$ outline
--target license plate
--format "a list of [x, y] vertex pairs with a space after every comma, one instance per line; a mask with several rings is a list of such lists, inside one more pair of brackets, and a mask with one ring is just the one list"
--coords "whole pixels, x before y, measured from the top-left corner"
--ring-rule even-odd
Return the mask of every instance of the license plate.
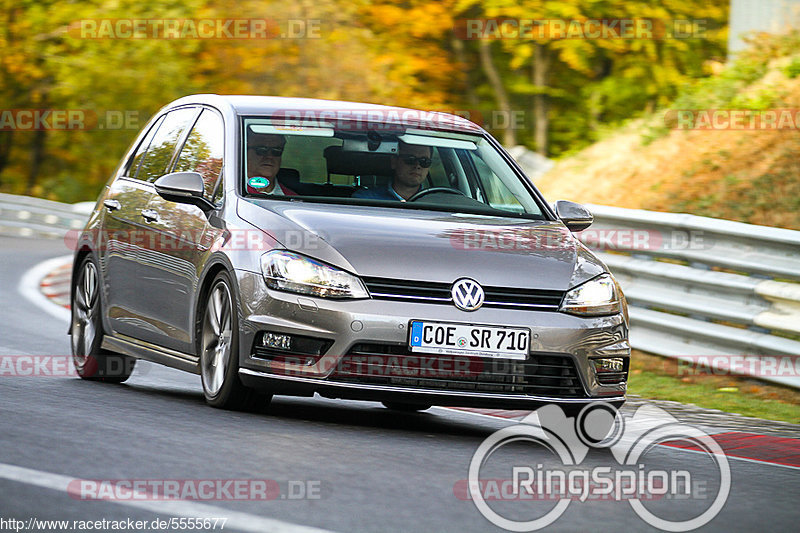
[[530, 341], [530, 330], [526, 328], [514, 328], [433, 322], [427, 321], [412, 321], [409, 345], [412, 352], [514, 359], [522, 360], [527, 358]]

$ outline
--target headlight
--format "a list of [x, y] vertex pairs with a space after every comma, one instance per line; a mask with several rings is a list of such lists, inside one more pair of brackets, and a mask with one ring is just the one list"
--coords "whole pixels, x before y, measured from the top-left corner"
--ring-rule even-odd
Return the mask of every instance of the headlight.
[[329, 298], [368, 298], [369, 294], [359, 278], [347, 272], [293, 252], [278, 250], [274, 250], [261, 256], [261, 267], [263, 276], [268, 287], [278, 290]]
[[561, 311], [571, 314], [585, 316], [599, 316], [619, 313], [622, 309], [622, 296], [613, 277], [609, 274], [603, 274], [568, 291], [561, 307]]

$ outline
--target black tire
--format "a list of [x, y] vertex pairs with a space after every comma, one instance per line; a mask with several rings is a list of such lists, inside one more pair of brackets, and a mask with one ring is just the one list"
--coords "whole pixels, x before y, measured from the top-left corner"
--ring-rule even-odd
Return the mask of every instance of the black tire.
[[121, 383], [127, 380], [133, 371], [136, 359], [126, 355], [110, 352], [102, 349], [103, 334], [102, 319], [102, 301], [100, 291], [99, 269], [92, 255], [87, 255], [81, 260], [71, 293], [71, 348], [73, 364], [78, 375], [83, 379], [113, 383]]
[[432, 407], [431, 405], [415, 404], [411, 404], [399, 402], [381, 402], [386, 408], [397, 411], [408, 412], [415, 412], [424, 411]]
[[238, 374], [238, 339], [239, 335], [238, 309], [231, 279], [227, 271], [220, 271], [212, 281], [199, 314], [198, 335], [198, 352], [200, 359], [201, 379], [205, 400], [211, 406], [224, 409], [237, 410], [261, 410], [269, 404], [272, 395], [243, 386]]

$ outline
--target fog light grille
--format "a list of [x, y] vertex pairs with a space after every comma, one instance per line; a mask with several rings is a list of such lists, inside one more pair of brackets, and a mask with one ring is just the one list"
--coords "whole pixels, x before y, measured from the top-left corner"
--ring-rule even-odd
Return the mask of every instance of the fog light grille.
[[597, 382], [602, 385], [612, 385], [622, 383], [627, 380], [629, 362], [629, 358], [598, 358], [591, 360], [595, 370]]
[[262, 337], [262, 344], [264, 348], [271, 348], [289, 351], [291, 350], [291, 336], [284, 334], [278, 334], [270, 332], [265, 332]]
[[333, 343], [332, 340], [265, 331], [256, 335], [251, 353], [253, 357], [271, 360], [281, 357], [290, 356], [303, 358], [307, 357], [315, 361], [325, 354]]

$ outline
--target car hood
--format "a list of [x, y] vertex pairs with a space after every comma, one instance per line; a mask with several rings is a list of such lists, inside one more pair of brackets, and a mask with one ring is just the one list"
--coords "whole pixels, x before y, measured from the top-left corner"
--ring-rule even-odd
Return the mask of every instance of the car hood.
[[452, 213], [303, 202], [252, 200], [240, 200], [237, 212], [242, 219], [268, 232], [286, 248], [311, 256], [362, 276], [450, 283], [462, 277], [469, 277], [487, 286], [565, 290], [605, 271], [605, 266], [582, 246], [560, 222]]

